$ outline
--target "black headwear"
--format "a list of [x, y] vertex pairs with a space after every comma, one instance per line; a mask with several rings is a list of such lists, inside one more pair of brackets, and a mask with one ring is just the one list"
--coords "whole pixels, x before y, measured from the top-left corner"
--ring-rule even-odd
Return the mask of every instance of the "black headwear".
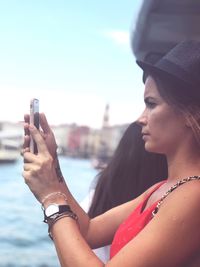
[[150, 73], [154, 74], [154, 73], [161, 77], [164, 77], [168, 79], [172, 79], [179, 84], [184, 86], [188, 88], [189, 92], [188, 92], [192, 97], [196, 97], [200, 99], [200, 41], [188, 40], [190, 41], [184, 41], [179, 43], [164, 56], [158, 61], [154, 64], [149, 63], [144, 61], [136, 61], [138, 65], [142, 68], [144, 72]]

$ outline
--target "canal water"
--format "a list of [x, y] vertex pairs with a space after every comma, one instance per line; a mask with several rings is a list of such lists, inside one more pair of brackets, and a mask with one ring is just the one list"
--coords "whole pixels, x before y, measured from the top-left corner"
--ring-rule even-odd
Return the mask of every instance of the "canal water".
[[[43, 214], [39, 203], [33, 196], [24, 182], [21, 174], [23, 165], [21, 158], [20, 160], [13, 164], [1, 164], [0, 167], [0, 267], [60, 267], [53, 243], [47, 235], [47, 226], [42, 222], [43, 218]], [[60, 157], [60, 163], [63, 174], [68, 185], [75, 198], [80, 202], [86, 197], [92, 184], [92, 181], [97, 173], [92, 167], [89, 160], [79, 160]]]

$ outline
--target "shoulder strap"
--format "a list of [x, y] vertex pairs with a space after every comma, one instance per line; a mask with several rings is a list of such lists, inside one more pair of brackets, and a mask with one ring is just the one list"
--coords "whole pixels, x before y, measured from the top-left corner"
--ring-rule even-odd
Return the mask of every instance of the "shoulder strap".
[[165, 183], [166, 183], [167, 180], [164, 180], [160, 182], [154, 186], [152, 190], [148, 192], [146, 197], [148, 198], [149, 197], [159, 188]]
[[185, 183], [189, 181], [196, 180], [200, 180], [200, 176], [189, 176], [191, 177], [187, 177], [180, 180], [174, 185], [171, 187], [170, 188], [161, 198], [154, 210], [152, 212], [153, 217], [155, 216], [159, 209], [163, 201], [169, 194], [170, 193], [176, 189], [176, 188]]

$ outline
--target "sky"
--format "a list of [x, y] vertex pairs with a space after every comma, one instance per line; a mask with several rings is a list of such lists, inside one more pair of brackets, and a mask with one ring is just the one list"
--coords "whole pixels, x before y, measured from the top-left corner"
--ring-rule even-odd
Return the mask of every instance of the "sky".
[[133, 31], [142, 0], [72, 0], [0, 0], [0, 93], [0, 121], [22, 121], [24, 113], [29, 113], [29, 103], [31, 98], [38, 98], [40, 102], [40, 111], [45, 113], [50, 124], [75, 123], [96, 128], [101, 128], [104, 110], [107, 102], [110, 106], [110, 125], [129, 123], [135, 120], [143, 110], [143, 94], [142, 73], [136, 63], [130, 44], [130, 38]]

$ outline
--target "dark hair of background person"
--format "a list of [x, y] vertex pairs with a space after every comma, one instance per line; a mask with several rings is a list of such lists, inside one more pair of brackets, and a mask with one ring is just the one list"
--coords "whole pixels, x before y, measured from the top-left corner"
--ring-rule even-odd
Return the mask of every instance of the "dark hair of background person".
[[94, 195], [88, 213], [88, 215], [92, 218], [103, 213], [112, 208], [133, 199], [142, 193], [152, 185], [167, 178], [168, 174], [167, 167], [167, 162], [164, 155], [147, 152], [144, 147], [144, 142], [141, 135], [141, 126], [134, 122], [129, 125], [121, 139], [110, 162], [109, 162], [108, 166], [97, 175], [97, 182]]

